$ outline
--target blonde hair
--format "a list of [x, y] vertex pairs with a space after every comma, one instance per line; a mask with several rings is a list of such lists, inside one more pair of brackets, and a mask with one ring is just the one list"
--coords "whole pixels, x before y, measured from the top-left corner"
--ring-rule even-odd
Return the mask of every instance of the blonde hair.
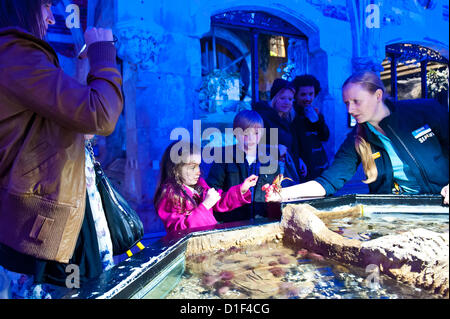
[[233, 121], [233, 129], [240, 128], [245, 131], [248, 128], [264, 128], [264, 122], [262, 118], [256, 111], [250, 110], [243, 110], [236, 115]]
[[[361, 182], [369, 184], [375, 181], [378, 175], [378, 171], [372, 153], [372, 149], [370, 144], [367, 140], [364, 128], [359, 124], [357, 124], [355, 140], [355, 148], [361, 159], [366, 179]], [[385, 88], [383, 83], [376, 73], [371, 71], [361, 71], [350, 76], [343, 84], [342, 89], [345, 89], [345, 86], [349, 84], [358, 84], [365, 90], [373, 94], [379, 89], [381, 89], [383, 93], [383, 100], [386, 98], [385, 93]]]
[[[279, 91], [273, 98], [270, 105], [275, 111], [276, 109], [276, 104], [278, 101], [281, 95], [284, 91], [289, 90], [294, 94], [294, 98], [295, 96], [295, 90], [296, 89], [288, 87], [290, 88], [284, 88]], [[294, 118], [293, 113], [292, 115], [293, 104], [292, 107], [290, 111], [288, 112], [282, 113], [284, 114], [280, 117], [287, 119], [290, 122], [292, 122]]]
[[360, 156], [365, 175], [366, 175], [366, 180], [362, 180], [363, 183], [369, 184], [373, 182], [377, 179], [378, 173], [374, 158], [373, 159], [372, 151], [370, 143], [366, 139], [364, 130], [358, 123], [357, 128], [357, 133], [355, 137], [355, 148], [359, 156]]

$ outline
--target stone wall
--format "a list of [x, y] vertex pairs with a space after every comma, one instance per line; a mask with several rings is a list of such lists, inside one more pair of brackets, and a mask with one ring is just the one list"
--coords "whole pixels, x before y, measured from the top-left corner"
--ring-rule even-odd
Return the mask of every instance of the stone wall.
[[[183, 127], [192, 132], [192, 121], [198, 118], [198, 90], [201, 79], [201, 56], [200, 39], [210, 32], [210, 20], [213, 15], [233, 10], [251, 10], [267, 12], [287, 21], [307, 36], [306, 54], [301, 54], [300, 59], [307, 62], [299, 72], [306, 72], [316, 75], [324, 88], [317, 99], [331, 132], [330, 139], [326, 144], [327, 154], [332, 158], [350, 129], [347, 124], [348, 116], [341, 97], [341, 85], [353, 70], [369, 65], [376, 69], [384, 58], [383, 54], [385, 45], [405, 41], [422, 44], [436, 49], [448, 57], [448, 5], [446, 19], [441, 1], [434, 8], [425, 9], [409, 1], [396, 0], [380, 4], [380, 28], [367, 30], [366, 19], [368, 13], [351, 9], [353, 0], [337, 0], [332, 2], [324, 0], [232, 0], [228, 1], [212, 0], [184, 1], [143, 0], [130, 2], [118, 1], [105, 7], [104, 1], [97, 1], [97, 7], [90, 6], [88, 14], [91, 18], [96, 17], [109, 25], [115, 20], [113, 28], [119, 39], [119, 56], [122, 61], [124, 79], [125, 109], [117, 132], [100, 142], [101, 157], [109, 164], [119, 157], [125, 163], [122, 178], [121, 189], [149, 221], [145, 231], [152, 232], [161, 230], [161, 225], [152, 211], [151, 203], [156, 184], [160, 158], [164, 149], [168, 144], [171, 131], [176, 127]], [[63, 67], [81, 78], [85, 71], [80, 63], [63, 59]], [[367, 1], [360, 1], [363, 7]]]

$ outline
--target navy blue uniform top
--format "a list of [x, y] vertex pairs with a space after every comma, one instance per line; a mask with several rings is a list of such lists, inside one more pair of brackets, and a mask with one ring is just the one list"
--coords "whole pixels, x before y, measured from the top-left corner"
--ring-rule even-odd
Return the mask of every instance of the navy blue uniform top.
[[[449, 134], [448, 130], [449, 114], [445, 108], [434, 100], [417, 99], [392, 102], [386, 99], [385, 103], [390, 110], [391, 114], [382, 120], [379, 125], [391, 141], [400, 159], [407, 164], [420, 187], [420, 194], [439, 194], [441, 190], [449, 181]], [[332, 165], [315, 180], [325, 188], [327, 195], [332, 195], [353, 177], [361, 161], [355, 149], [354, 141], [356, 133], [356, 127], [347, 137], [336, 154]], [[371, 194], [383, 194], [392, 193], [394, 182], [392, 165], [388, 154], [379, 138], [368, 128], [366, 124], [362, 124], [374, 155], [379, 153], [375, 161], [378, 172], [377, 180], [368, 185]]]

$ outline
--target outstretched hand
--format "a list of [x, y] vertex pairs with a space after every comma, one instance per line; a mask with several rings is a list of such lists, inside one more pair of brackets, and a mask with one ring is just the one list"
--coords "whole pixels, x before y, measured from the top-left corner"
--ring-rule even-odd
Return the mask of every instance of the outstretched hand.
[[207, 194], [205, 200], [204, 199], [203, 204], [206, 208], [211, 209], [221, 198], [220, 194], [213, 188], [210, 188], [207, 192]]
[[443, 202], [445, 205], [449, 205], [449, 185], [445, 186], [441, 191], [441, 195], [443, 196]]
[[263, 187], [262, 185], [262, 190], [266, 192], [265, 199], [266, 202], [282, 202], [282, 198], [280, 193], [275, 191], [275, 189], [274, 185], [266, 184]]
[[246, 179], [245, 180], [242, 184], [240, 189], [242, 194], [244, 194], [252, 187], [256, 186], [256, 184], [258, 180], [258, 176], [254, 175], [252, 175]]

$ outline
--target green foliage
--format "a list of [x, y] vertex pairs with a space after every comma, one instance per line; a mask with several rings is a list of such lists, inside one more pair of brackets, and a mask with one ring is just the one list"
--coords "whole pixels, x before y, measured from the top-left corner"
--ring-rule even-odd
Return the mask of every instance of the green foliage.
[[430, 95], [433, 96], [438, 93], [444, 90], [448, 90], [449, 72], [447, 67], [446, 69], [439, 71], [441, 70], [430, 70], [427, 74], [427, 84]]
[[203, 77], [201, 86], [199, 91], [200, 95], [200, 107], [206, 110], [213, 111], [211, 107], [211, 103], [214, 103], [218, 96], [222, 96], [226, 101], [228, 98], [227, 92], [232, 86], [232, 84], [235, 79], [239, 78], [239, 73], [234, 72], [230, 72], [224, 71], [220, 69], [216, 69], [208, 74], [208, 75]]

